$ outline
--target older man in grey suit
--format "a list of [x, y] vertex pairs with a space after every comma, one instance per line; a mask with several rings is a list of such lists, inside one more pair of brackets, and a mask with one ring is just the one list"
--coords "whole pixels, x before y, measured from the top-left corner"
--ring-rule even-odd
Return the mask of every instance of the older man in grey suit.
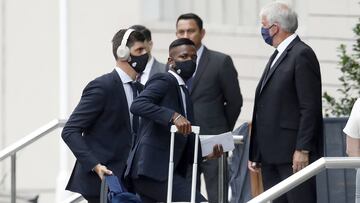
[[137, 79], [141, 84], [145, 85], [149, 78], [151, 78], [154, 74], [164, 72], [166, 67], [165, 64], [159, 62], [156, 58], [152, 56], [151, 51], [152, 51], [153, 43], [151, 35], [151, 31], [149, 29], [142, 25], [134, 25], [130, 27], [130, 28], [135, 30], [141, 33], [145, 36], [145, 42], [146, 50], [149, 55], [149, 59], [146, 67], [142, 74], [139, 75]]
[[[194, 112], [195, 124], [200, 126], [200, 134], [211, 135], [215, 135], [233, 130], [235, 124], [240, 113], [242, 105], [242, 97], [237, 76], [237, 72], [230, 56], [219, 52], [207, 49], [201, 42], [205, 34], [203, 27], [203, 23], [200, 17], [192, 13], [188, 13], [178, 17], [176, 25], [176, 36], [179, 38], [187, 38], [192, 40], [195, 44], [197, 51], [197, 64], [196, 71], [191, 79], [186, 82], [189, 89], [194, 108]], [[218, 164], [217, 160], [210, 160], [200, 164], [200, 169], [204, 174], [209, 202], [212, 203], [218, 203]]]

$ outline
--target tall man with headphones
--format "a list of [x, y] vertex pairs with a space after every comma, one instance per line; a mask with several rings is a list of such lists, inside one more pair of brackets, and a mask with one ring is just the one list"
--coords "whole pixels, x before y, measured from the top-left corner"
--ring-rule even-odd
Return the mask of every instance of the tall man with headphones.
[[62, 132], [62, 138], [76, 157], [76, 162], [66, 189], [80, 194], [91, 203], [99, 202], [100, 188], [101, 180], [105, 175], [113, 173], [120, 177], [124, 170], [127, 158], [135, 137], [139, 123], [139, 118], [130, 112], [129, 108], [133, 100], [142, 88], [142, 85], [134, 82], [137, 75], [143, 71], [148, 60], [148, 54], [146, 51], [144, 43], [145, 38], [141, 33], [130, 29], [126, 30], [122, 29], [115, 34], [112, 41], [112, 50], [116, 61], [116, 65], [113, 71], [97, 78], [90, 82], [84, 89], [79, 103], [71, 115]]

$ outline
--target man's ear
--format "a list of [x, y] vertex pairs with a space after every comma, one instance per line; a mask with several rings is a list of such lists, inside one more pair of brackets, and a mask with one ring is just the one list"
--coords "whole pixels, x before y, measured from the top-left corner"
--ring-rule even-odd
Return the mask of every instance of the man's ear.
[[173, 68], [174, 66], [174, 60], [170, 57], [168, 57], [168, 61], [167, 64], [169, 68]]
[[205, 29], [202, 29], [201, 32], [201, 39], [203, 39], [203, 37], [204, 37], [206, 33]]
[[150, 50], [152, 50], [153, 46], [153, 41], [151, 39], [149, 42], [148, 40], [149, 47], [150, 45]]

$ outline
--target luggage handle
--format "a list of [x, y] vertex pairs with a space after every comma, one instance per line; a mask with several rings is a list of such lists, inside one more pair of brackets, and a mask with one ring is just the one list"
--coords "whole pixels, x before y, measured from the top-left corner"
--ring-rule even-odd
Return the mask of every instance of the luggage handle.
[[[175, 134], [177, 131], [177, 127], [174, 125], [172, 125], [170, 130], [171, 134], [170, 147], [169, 170], [168, 175], [167, 199], [167, 203], [171, 203], [172, 199], [172, 190], [173, 180], [174, 164], [173, 160], [174, 150], [174, 140]], [[191, 126], [193, 134], [194, 132], [195, 134], [195, 139], [194, 156], [192, 172], [191, 196], [191, 203], [195, 203], [196, 189], [196, 183], [198, 154], [199, 135], [200, 127], [198, 126]]]

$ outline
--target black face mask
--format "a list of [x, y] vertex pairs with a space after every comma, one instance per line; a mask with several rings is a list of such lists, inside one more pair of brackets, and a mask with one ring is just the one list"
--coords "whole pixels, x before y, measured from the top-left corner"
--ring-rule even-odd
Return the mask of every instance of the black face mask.
[[194, 73], [196, 69], [196, 62], [193, 60], [187, 60], [185, 61], [175, 61], [176, 67], [175, 65], [174, 69], [179, 76], [185, 81], [186, 81], [191, 78]]
[[138, 73], [142, 73], [144, 70], [148, 61], [149, 57], [148, 53], [145, 53], [145, 54], [138, 56], [134, 56], [130, 54], [130, 58], [129, 58], [128, 62], [133, 69]]

